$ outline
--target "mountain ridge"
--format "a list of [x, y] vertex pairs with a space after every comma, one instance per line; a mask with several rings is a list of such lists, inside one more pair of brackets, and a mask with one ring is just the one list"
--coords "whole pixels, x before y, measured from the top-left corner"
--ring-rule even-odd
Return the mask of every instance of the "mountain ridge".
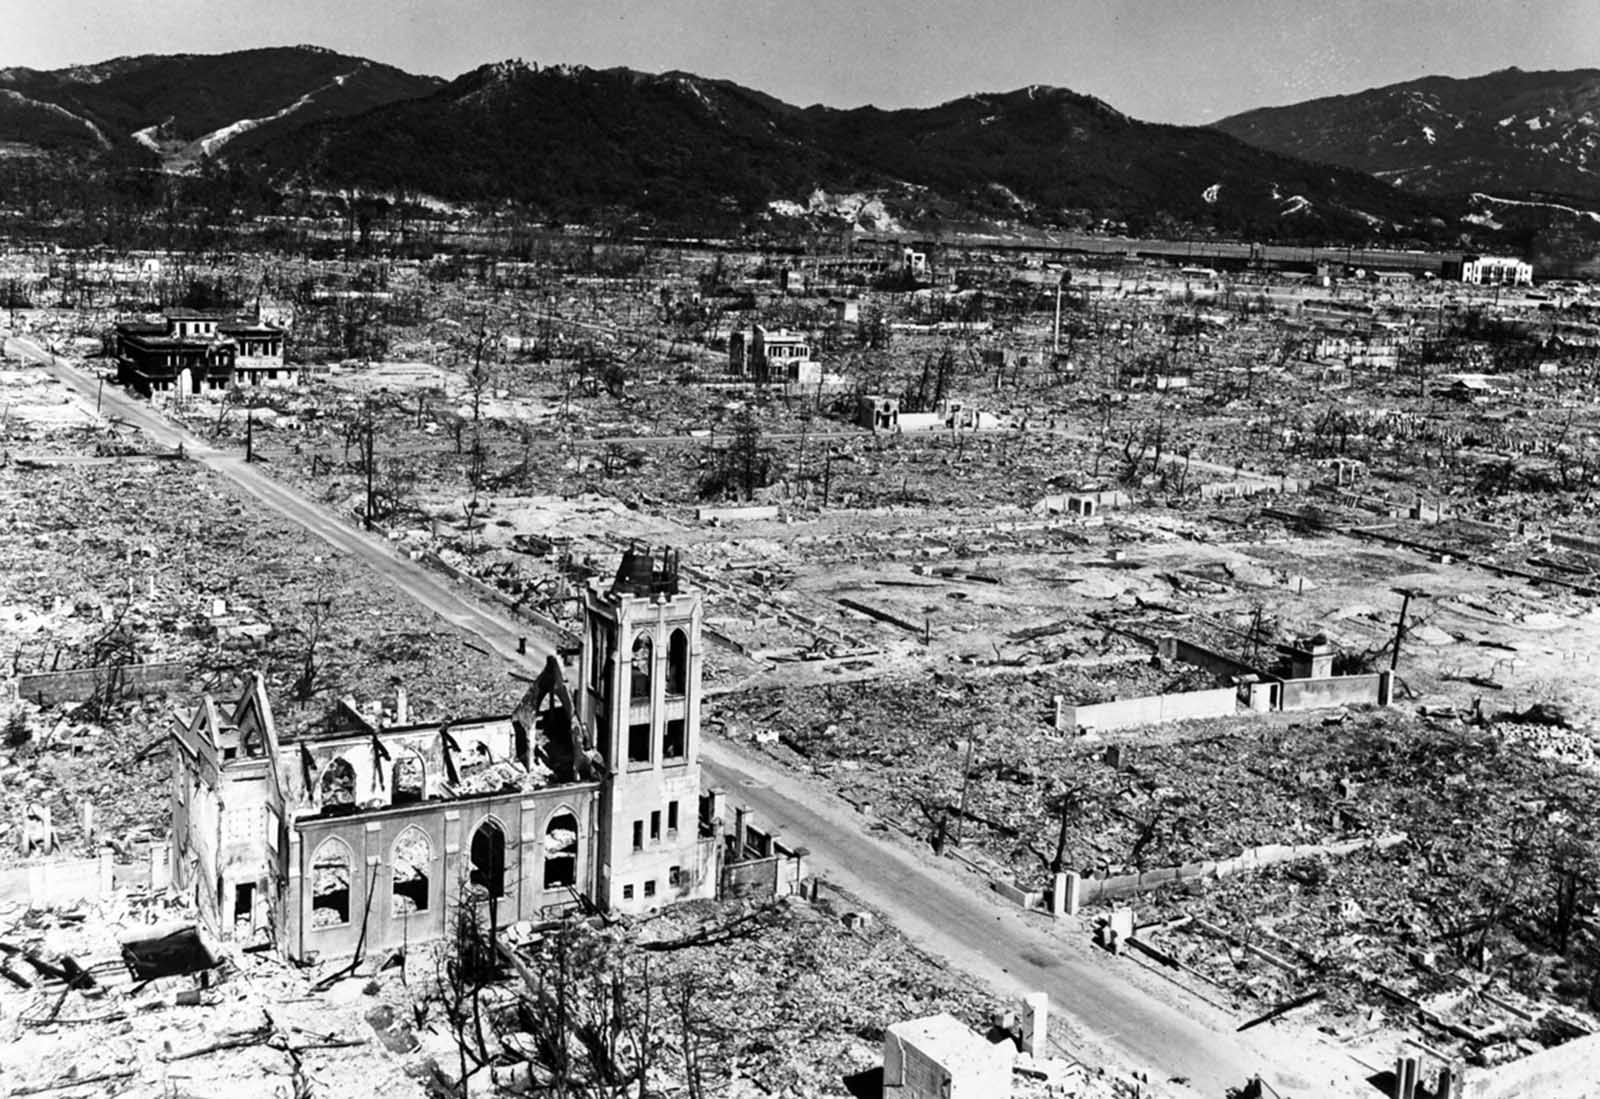
[[254, 167], [274, 176], [474, 202], [515, 201], [561, 214], [627, 206], [648, 217], [734, 215], [747, 219], [815, 192], [879, 191], [916, 217], [983, 216], [1084, 224], [1107, 218], [1141, 227], [1175, 221], [1272, 237], [1438, 231], [1441, 210], [1365, 177], [1266, 153], [1211, 130], [1138, 122], [1100, 100], [1066, 89], [1035, 85], [1003, 92], [978, 92], [926, 108], [796, 106], [728, 80], [618, 68], [507, 66], [480, 66], [425, 96], [299, 130], [289, 140], [263, 152]]
[[0, 150], [81, 165], [191, 173], [214, 164], [280, 191], [338, 190], [428, 197], [485, 208], [513, 205], [531, 216], [567, 221], [622, 218], [645, 224], [701, 222], [743, 229], [797, 216], [828, 219], [814, 195], [866, 195], [855, 210], [886, 210], [913, 223], [1010, 222], [1083, 228], [1103, 225], [1138, 233], [1216, 233], [1262, 239], [1452, 241], [1463, 227], [1450, 207], [1351, 171], [1258, 148], [1216, 129], [1142, 122], [1093, 97], [1049, 85], [977, 92], [926, 108], [798, 106], [735, 82], [686, 73], [503, 61], [485, 64], [446, 82], [318, 47], [265, 47], [228, 54], [136, 55], [57, 71], [0, 70]]

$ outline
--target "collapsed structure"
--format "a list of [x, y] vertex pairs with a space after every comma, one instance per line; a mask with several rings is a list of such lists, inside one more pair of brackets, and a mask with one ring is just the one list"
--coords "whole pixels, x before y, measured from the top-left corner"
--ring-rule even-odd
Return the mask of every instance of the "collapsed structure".
[[725, 864], [761, 864], [768, 872], [733, 876], [777, 891], [797, 884], [804, 856], [749, 828], [742, 810], [730, 842], [723, 837], [721, 793], [701, 796], [699, 763], [702, 626], [701, 596], [679, 589], [676, 554], [627, 551], [615, 579], [606, 590], [590, 582], [574, 694], [555, 656], [511, 713], [413, 722], [402, 690], [391, 711], [362, 711], [345, 699], [321, 725], [280, 737], [259, 673], [228, 711], [206, 696], [188, 725], [174, 731], [172, 881], [192, 896], [203, 919], [223, 936], [270, 939], [290, 957], [348, 955], [442, 936], [457, 904], [473, 904], [494, 926], [552, 918], [576, 906], [633, 914], [683, 899], [715, 896]]

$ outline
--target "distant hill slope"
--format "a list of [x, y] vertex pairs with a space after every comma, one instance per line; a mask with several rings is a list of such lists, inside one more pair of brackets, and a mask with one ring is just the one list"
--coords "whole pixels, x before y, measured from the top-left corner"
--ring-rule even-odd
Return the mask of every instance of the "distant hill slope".
[[1415, 191], [1431, 193], [1561, 194], [1600, 202], [1600, 70], [1526, 72], [1513, 68], [1467, 79], [1433, 76], [1352, 94], [1242, 113], [1216, 122], [1213, 128], [1270, 151], [1355, 169]]
[[734, 83], [675, 73], [530, 67], [511, 63], [481, 67], [429, 95], [303, 129], [254, 153], [256, 165], [277, 176], [477, 202], [511, 199], [564, 214], [617, 206], [663, 217], [762, 214], [774, 202], [804, 206], [813, 192], [880, 192], [911, 216], [976, 214], [1045, 224], [1113, 217], [1142, 227], [1181, 222], [1263, 237], [1363, 237], [1398, 226], [1405, 232], [1438, 232], [1444, 224], [1437, 206], [1354, 173], [1267, 153], [1210, 130], [1137, 123], [1096, 100], [1053, 87], [971, 96], [933, 108], [905, 110], [798, 108]]
[[12, 149], [78, 155], [117, 153], [177, 168], [189, 167], [201, 157], [263, 144], [305, 124], [351, 116], [382, 105], [432, 92], [442, 83], [437, 78], [414, 76], [395, 68], [313, 47], [300, 46], [250, 50], [225, 54], [127, 57], [92, 65], [49, 71], [0, 69], [0, 144]]

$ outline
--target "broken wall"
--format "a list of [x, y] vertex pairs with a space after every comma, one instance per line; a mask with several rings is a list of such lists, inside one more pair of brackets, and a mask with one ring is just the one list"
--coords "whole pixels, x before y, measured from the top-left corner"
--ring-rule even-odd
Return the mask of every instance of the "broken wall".
[[[285, 895], [286, 930], [279, 946], [296, 959], [315, 953], [323, 958], [349, 956], [361, 944], [368, 953], [443, 936], [448, 916], [481, 866], [482, 837], [495, 837], [500, 861], [494, 876], [501, 890], [493, 913], [501, 926], [522, 920], [540, 921], [575, 904], [577, 894], [592, 896], [597, 783], [581, 783], [526, 793], [515, 792], [457, 801], [419, 803], [342, 817], [300, 819], [289, 829], [289, 875]], [[563, 864], [558, 879], [571, 878], [571, 885], [545, 886], [548, 861], [573, 856], [576, 862]], [[319, 894], [343, 894], [331, 904], [317, 905]], [[569, 815], [577, 826], [571, 837], [562, 825]], [[478, 901], [486, 922], [489, 914], [488, 901]]]
[[1235, 688], [1228, 687], [1208, 690], [1142, 697], [1084, 706], [1061, 706], [1058, 712], [1058, 730], [1069, 733], [1086, 729], [1101, 731], [1201, 718], [1231, 716], [1236, 712], [1238, 696]]
[[1267, 678], [1260, 670], [1226, 655], [1176, 637], [1163, 637], [1155, 642], [1157, 650], [1163, 659], [1173, 660], [1194, 666], [1220, 676]]
[[188, 666], [176, 663], [154, 663], [89, 668], [67, 671], [19, 675], [16, 682], [17, 696], [44, 708], [81, 702], [98, 697], [119, 700], [155, 693], [174, 693], [187, 689], [191, 679]]
[[96, 858], [40, 860], [0, 872], [0, 903], [11, 904], [18, 903], [33, 907], [67, 905], [80, 900], [93, 899], [110, 894], [114, 887], [113, 857], [110, 852], [102, 852]]
[[1400, 833], [1369, 839], [1354, 840], [1338, 843], [1297, 845], [1269, 844], [1245, 848], [1237, 857], [1215, 860], [1202, 860], [1177, 866], [1165, 867], [1110, 877], [1080, 879], [1079, 902], [1084, 903], [1134, 895], [1172, 884], [1203, 878], [1218, 878], [1306, 858], [1343, 856], [1370, 847], [1383, 851], [1404, 842], [1407, 835]]

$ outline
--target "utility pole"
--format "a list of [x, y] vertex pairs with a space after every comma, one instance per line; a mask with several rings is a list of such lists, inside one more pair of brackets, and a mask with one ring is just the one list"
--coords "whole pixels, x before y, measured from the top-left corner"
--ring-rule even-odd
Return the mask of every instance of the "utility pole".
[[247, 464], [254, 461], [253, 448], [253, 408], [247, 410], [247, 426], [246, 449], [245, 459]]
[[1407, 630], [1407, 614], [1411, 600], [1414, 596], [1418, 598], [1427, 598], [1427, 593], [1413, 589], [1392, 589], [1403, 596], [1402, 605], [1393, 643], [1390, 666], [1390, 672], [1397, 670], [1402, 644]]
[[1063, 282], [1067, 276], [1065, 272], [1058, 280], [1056, 289], [1054, 315], [1053, 336], [1053, 356], [1058, 356], [1060, 352], [1062, 297]]
[[373, 528], [373, 505], [375, 453], [374, 438], [374, 425], [369, 411], [369, 417], [366, 425], [366, 453], [365, 457], [366, 495], [366, 505], [364, 509], [364, 528], [370, 532]]

